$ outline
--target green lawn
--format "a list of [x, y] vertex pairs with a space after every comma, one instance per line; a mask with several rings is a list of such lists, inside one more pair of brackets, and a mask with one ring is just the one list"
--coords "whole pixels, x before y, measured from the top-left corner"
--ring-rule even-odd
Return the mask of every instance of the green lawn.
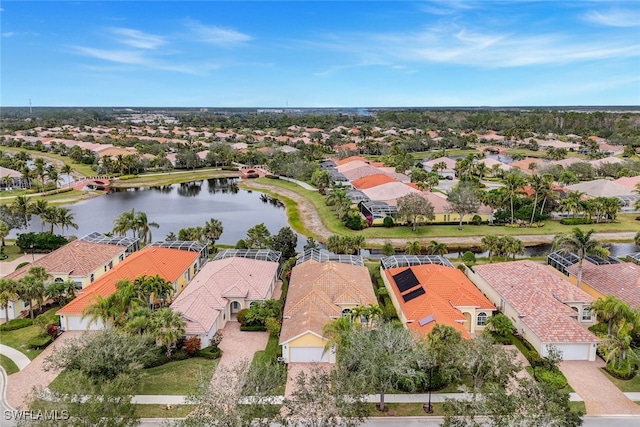
[[[39, 327], [34, 325], [11, 331], [4, 331], [0, 332], [0, 343], [7, 345], [22, 352], [23, 353], [32, 360], [42, 352], [42, 350], [34, 350], [29, 348], [27, 343], [33, 338], [41, 334], [42, 332]], [[52, 319], [59, 307], [54, 307], [45, 312], [44, 314]], [[37, 308], [34, 313], [37, 317], [38, 313]]]
[[615, 385], [623, 392], [640, 392], [640, 375], [637, 375], [631, 379], [627, 380], [622, 380], [614, 377], [609, 374], [605, 369], [601, 369], [601, 372]]
[[213, 360], [202, 358], [191, 358], [180, 361], [174, 361], [158, 367], [143, 370], [140, 381], [134, 391], [135, 394], [148, 395], [186, 395], [193, 392], [201, 377], [209, 382], [219, 359]]
[[65, 164], [67, 164], [80, 173], [87, 176], [93, 176], [96, 174], [91, 167], [91, 165], [89, 165], [74, 163], [72, 159], [66, 156], [61, 156], [61, 155], [48, 152], [43, 152], [32, 150], [28, 150], [24, 148], [10, 147], [2, 147], [3, 152], [4, 151], [16, 153], [15, 152], [21, 151], [29, 153], [33, 158], [40, 157], [47, 159], [54, 159], [62, 162]]
[[[252, 360], [250, 369], [255, 369], [254, 367], [259, 364], [280, 363], [276, 361], [277, 357], [282, 356], [281, 346], [279, 346], [278, 341], [279, 341], [278, 337], [270, 336], [267, 344], [265, 350], [257, 351], [254, 355]], [[273, 395], [283, 395], [285, 390], [286, 382], [286, 375], [284, 381], [281, 386], [273, 391]]]
[[2, 354], [0, 354], [0, 365], [4, 368], [8, 375], [18, 372], [19, 370], [17, 366], [11, 359], [6, 356]]
[[24, 254], [20, 248], [14, 244], [12, 244], [8, 241], [6, 241], [6, 245], [4, 249], [4, 253], [9, 257], [3, 261], [0, 261], [0, 266], [2, 262], [9, 262], [14, 260], [18, 258]]
[[116, 180], [111, 186], [117, 188], [137, 187], [148, 186], [168, 185], [177, 183], [214, 178], [236, 178], [241, 176], [240, 172], [236, 171], [227, 171], [211, 168], [204, 168], [195, 170], [166, 172], [162, 173], [156, 173], [142, 174], [129, 179]]

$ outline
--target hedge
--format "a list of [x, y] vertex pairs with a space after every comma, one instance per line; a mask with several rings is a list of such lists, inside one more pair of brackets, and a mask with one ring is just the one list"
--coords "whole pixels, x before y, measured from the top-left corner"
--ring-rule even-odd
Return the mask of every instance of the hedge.
[[23, 252], [36, 252], [40, 253], [53, 251], [67, 244], [70, 241], [63, 236], [50, 234], [45, 232], [37, 233], [29, 232], [31, 233], [25, 233], [19, 234], [16, 240], [16, 244]]
[[196, 356], [208, 359], [217, 359], [221, 357], [222, 353], [222, 351], [216, 346], [209, 346], [196, 352]]
[[43, 349], [47, 347], [52, 341], [53, 343], [53, 339], [50, 335], [46, 334], [42, 334], [33, 338], [28, 341], [28, 346], [33, 349]]
[[612, 376], [619, 379], [624, 380], [628, 380], [635, 377], [637, 368], [634, 363], [629, 362], [628, 359], [622, 368], [618, 369], [617, 366], [618, 361], [614, 358], [609, 364], [608, 362], [604, 369]]
[[32, 319], [28, 318], [20, 318], [11, 320], [7, 323], [0, 325], [0, 331], [10, 331], [24, 328], [32, 325], [33, 323]]
[[243, 331], [250, 331], [248, 332], [257, 331], [266, 331], [266, 330], [265, 326], [261, 325], [242, 325], [244, 326], [240, 326], [240, 330]]
[[591, 224], [594, 222], [589, 218], [565, 218], [560, 221], [561, 224], [566, 225], [578, 225], [587, 224]]

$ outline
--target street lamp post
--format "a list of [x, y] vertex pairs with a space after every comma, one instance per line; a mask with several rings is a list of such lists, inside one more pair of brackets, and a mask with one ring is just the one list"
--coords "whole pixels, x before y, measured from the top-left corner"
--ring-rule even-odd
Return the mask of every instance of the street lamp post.
[[30, 244], [30, 248], [32, 257], [32, 261], [36, 260], [34, 258], [34, 254], [33, 249], [34, 245], [32, 244]]

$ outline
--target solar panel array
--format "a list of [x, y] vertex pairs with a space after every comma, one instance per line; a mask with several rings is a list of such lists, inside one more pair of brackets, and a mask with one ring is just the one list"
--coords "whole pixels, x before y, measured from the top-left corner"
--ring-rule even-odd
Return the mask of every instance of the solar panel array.
[[404, 271], [393, 276], [393, 278], [397, 286], [401, 293], [413, 288], [420, 283], [412, 271], [413, 270], [408, 269]]
[[407, 293], [402, 295], [403, 301], [408, 302], [418, 297], [418, 296], [426, 294], [426, 292], [423, 287], [420, 286], [410, 292]]

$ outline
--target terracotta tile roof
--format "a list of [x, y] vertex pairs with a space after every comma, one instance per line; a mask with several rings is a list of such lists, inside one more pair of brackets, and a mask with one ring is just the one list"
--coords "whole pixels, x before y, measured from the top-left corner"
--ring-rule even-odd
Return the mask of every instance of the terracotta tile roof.
[[356, 161], [360, 161], [368, 164], [368, 160], [363, 157], [359, 156], [351, 156], [346, 158], [338, 160], [335, 162], [339, 165], [344, 165], [351, 162]]
[[336, 161], [337, 165], [336, 169], [341, 172], [344, 173], [344, 172], [359, 168], [361, 167], [370, 166], [369, 162], [365, 159], [353, 158], [349, 158], [347, 159], [353, 159], [347, 162], [344, 162], [345, 159]]
[[6, 276], [8, 278], [18, 280], [27, 274], [30, 268], [37, 266], [41, 266], [50, 274], [70, 275], [80, 277], [84, 277], [88, 276], [98, 268], [108, 264], [111, 259], [126, 251], [126, 247], [122, 246], [87, 242], [80, 240], [74, 240], [66, 245], [23, 267]]
[[638, 176], [630, 177], [622, 177], [615, 180], [613, 182], [628, 188], [632, 190], [635, 190], [636, 186], [640, 184], [640, 175], [636, 175]]
[[321, 336], [324, 325], [333, 319], [342, 316], [343, 305], [350, 306], [359, 306], [377, 303], [369, 273], [366, 267], [330, 261], [322, 263], [313, 260], [309, 260], [293, 268], [288, 290], [280, 339], [281, 344], [309, 331]]
[[386, 174], [374, 174], [352, 181], [351, 184], [356, 188], [360, 190], [378, 186], [387, 183], [396, 181], [395, 179]]
[[132, 254], [98, 279], [92, 284], [86, 288], [72, 301], [56, 313], [69, 315], [82, 314], [85, 308], [93, 304], [95, 297], [99, 295], [105, 297], [114, 293], [116, 289], [116, 282], [127, 278], [132, 280], [141, 275], [157, 275], [173, 283], [194, 263], [199, 256], [198, 252], [157, 247], [148, 247]]
[[540, 159], [531, 157], [528, 157], [519, 161], [513, 162], [509, 164], [510, 168], [518, 167], [522, 172], [529, 174], [533, 173], [529, 168], [529, 164], [533, 163], [537, 165], [537, 167], [541, 167], [545, 165], [544, 161]]
[[556, 273], [549, 267], [526, 260], [474, 266], [474, 271], [488, 282], [491, 287], [500, 295], [502, 299], [519, 312], [522, 322], [537, 336], [544, 342], [557, 343], [588, 342], [597, 342], [598, 340], [593, 334], [579, 324], [575, 318], [576, 312], [566, 304], [571, 302], [584, 303], [592, 302], [593, 298]]
[[[611, 295], [617, 297], [626, 302], [633, 308], [640, 308], [640, 266], [629, 262], [618, 264], [614, 264], [596, 265], [587, 260], [583, 261], [582, 281], [604, 295]], [[566, 269], [573, 275], [577, 275], [578, 264], [574, 264]]]
[[[465, 319], [464, 314], [456, 307], [475, 307], [479, 309], [495, 310], [494, 306], [459, 269], [432, 264], [408, 267], [393, 268], [384, 270], [408, 323], [408, 327], [422, 335], [427, 335], [437, 323], [445, 324], [453, 327], [460, 331], [466, 339], [471, 337], [463, 323]], [[410, 269], [426, 293], [407, 302], [400, 296], [410, 290], [401, 293], [395, 283], [394, 276]], [[435, 320], [420, 327], [420, 320], [432, 315]]]
[[454, 170], [455, 168], [456, 161], [455, 160], [448, 157], [439, 157], [439, 158], [423, 161], [422, 164], [427, 167], [432, 167], [436, 164], [443, 162], [447, 165], [446, 166], [445, 170]]
[[363, 193], [372, 200], [379, 201], [384, 201], [391, 204], [395, 204], [396, 199], [411, 193], [420, 193], [420, 191], [413, 187], [406, 184], [395, 181], [362, 190]]
[[187, 321], [187, 333], [197, 334], [209, 332], [214, 323], [226, 306], [227, 302], [226, 297], [242, 297], [251, 300], [264, 300], [270, 297], [270, 288], [277, 274], [279, 263], [245, 258], [244, 258], [231, 257], [207, 263], [170, 306], [173, 310], [182, 314]]

